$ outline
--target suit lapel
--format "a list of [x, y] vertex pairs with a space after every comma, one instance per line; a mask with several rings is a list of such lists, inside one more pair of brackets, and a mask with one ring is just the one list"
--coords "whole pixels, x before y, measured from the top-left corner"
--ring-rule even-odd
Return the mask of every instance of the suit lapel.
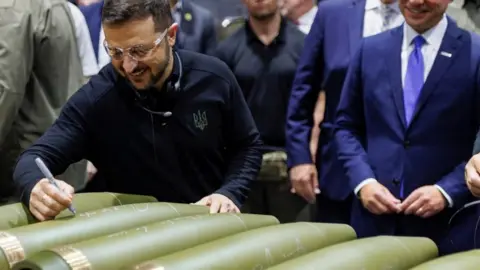
[[[454, 61], [458, 54], [458, 50], [461, 46], [462, 42], [461, 38], [463, 33], [454, 22], [450, 19], [448, 19], [448, 24], [446, 32], [441, 45], [439, 49], [433, 65], [420, 94], [417, 103], [413, 117], [411, 122], [413, 122], [418, 114], [425, 105], [428, 99], [437, 87], [438, 83], [441, 81], [442, 77]], [[443, 55], [448, 53], [450, 57]]]
[[389, 32], [392, 38], [392, 42], [385, 44], [383, 49], [384, 53], [383, 57], [386, 61], [387, 70], [386, 70], [389, 75], [390, 83], [390, 88], [398, 116], [401, 123], [406, 127], [405, 112], [404, 105], [401, 70], [401, 55], [403, 36], [403, 23], [402, 25], [394, 29]]
[[363, 37], [363, 26], [364, 22], [365, 4], [366, 0], [353, 0], [349, 9], [347, 13], [347, 20], [349, 23], [349, 50], [352, 57], [355, 53]]

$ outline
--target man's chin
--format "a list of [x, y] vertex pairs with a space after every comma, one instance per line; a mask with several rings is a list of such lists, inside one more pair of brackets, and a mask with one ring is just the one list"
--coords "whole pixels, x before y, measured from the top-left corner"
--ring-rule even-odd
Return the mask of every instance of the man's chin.
[[144, 81], [139, 81], [129, 80], [131, 84], [135, 89], [139, 90], [143, 90], [148, 89], [150, 84], [148, 82]]
[[140, 90], [144, 90], [148, 89], [148, 85], [150, 84], [137, 82], [130, 81], [130, 82], [135, 89]]

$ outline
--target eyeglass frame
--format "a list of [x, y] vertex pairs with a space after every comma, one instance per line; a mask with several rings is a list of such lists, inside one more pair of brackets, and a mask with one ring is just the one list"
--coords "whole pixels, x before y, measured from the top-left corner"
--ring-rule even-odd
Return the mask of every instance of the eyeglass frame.
[[[131, 54], [131, 50], [133, 49], [140, 48], [144, 46], [143, 44], [134, 45], [127, 48], [121, 48], [117, 47], [109, 48], [108, 43], [105, 39], [104, 43], [104, 47], [107, 53], [111, 58], [116, 60], [120, 60], [124, 59], [126, 51], [128, 56], [131, 60], [139, 61], [143, 60], [149, 56], [150, 56], [154, 49], [156, 49], [158, 46], [163, 40], [167, 34], [170, 27], [166, 29], [165, 29], [161, 35], [153, 42], [153, 46], [149, 49], [147, 51], [143, 57], [136, 57]], [[114, 57], [114, 53], [113, 55], [110, 50], [116, 50], [122, 54], [118, 57]]]

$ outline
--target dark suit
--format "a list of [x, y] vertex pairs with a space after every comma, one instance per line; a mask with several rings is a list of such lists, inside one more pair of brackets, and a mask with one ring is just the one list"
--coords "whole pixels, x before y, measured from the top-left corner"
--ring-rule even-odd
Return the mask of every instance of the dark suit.
[[[395, 197], [400, 198], [402, 182], [404, 198], [421, 186], [437, 184], [452, 198], [455, 207], [462, 207], [471, 197], [464, 180], [464, 169], [466, 162], [471, 156], [471, 150], [480, 121], [480, 37], [460, 29], [452, 20], [448, 19], [448, 26], [433, 66], [421, 91], [411, 123], [407, 126], [404, 110], [401, 70], [401, 49], [403, 37], [403, 26], [387, 32], [365, 39], [360, 47], [349, 68], [338, 109], [335, 137], [339, 152], [339, 159], [343, 162], [352, 190], [365, 179], [373, 178], [390, 190]], [[431, 218], [423, 219], [416, 216], [394, 215], [375, 216], [362, 206], [360, 200], [354, 200], [352, 211], [352, 224], [359, 237], [363, 237], [386, 234], [391, 235], [425, 236], [431, 238], [439, 244], [440, 250], [445, 253], [445, 236], [447, 229], [447, 223], [453, 209], [447, 209]], [[450, 52], [450, 58], [444, 55]]]
[[101, 22], [102, 16], [102, 11], [104, 0], [99, 2], [95, 3], [85, 6], [81, 6], [80, 8], [86, 20], [90, 35], [95, 55], [98, 61], [98, 54], [100, 47], [99, 45], [101, 28], [102, 26]]
[[319, 184], [322, 192], [318, 198], [318, 220], [324, 222], [349, 223], [351, 198], [352, 191], [344, 185], [347, 181], [342, 167], [337, 158], [337, 151], [333, 139], [333, 125], [335, 113], [349, 63], [362, 38], [365, 4], [365, 0], [337, 0], [335, 1], [324, 1], [319, 4], [317, 13], [310, 32], [306, 38], [304, 50], [300, 60], [293, 85], [289, 104], [286, 134], [287, 142], [288, 162], [289, 168], [301, 164], [312, 163], [309, 147], [309, 143], [313, 120], [313, 113], [316, 99], [321, 88], [326, 91], [326, 105], [324, 119], [322, 124], [316, 164], [319, 174]]
[[[207, 53], [216, 48], [216, 29], [213, 15], [207, 10], [187, 0], [183, 0], [180, 15], [179, 31], [177, 33], [177, 44], [178, 48], [183, 49], [190, 50], [201, 53]], [[103, 1], [86, 6], [80, 8], [86, 19], [90, 34], [95, 53], [98, 59], [99, 42], [101, 27], [101, 16], [103, 5]]]
[[183, 0], [180, 12], [181, 13], [180, 30], [177, 35], [177, 44], [179, 48], [207, 54], [212, 52], [217, 47], [217, 40], [215, 22], [214, 18], [211, 12], [206, 9], [187, 0]]

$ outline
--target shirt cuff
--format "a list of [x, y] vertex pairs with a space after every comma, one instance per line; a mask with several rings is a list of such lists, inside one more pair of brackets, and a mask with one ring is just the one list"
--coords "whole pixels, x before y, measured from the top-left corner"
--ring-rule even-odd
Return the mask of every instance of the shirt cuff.
[[354, 190], [354, 194], [358, 197], [359, 196], [358, 192], [359, 193], [361, 189], [362, 188], [366, 185], [373, 182], [376, 182], [377, 180], [373, 178], [370, 178], [363, 180], [361, 183], [356, 186]]
[[435, 186], [442, 194], [447, 201], [448, 203], [448, 207], [451, 208], [453, 207], [453, 200], [451, 198], [443, 188], [438, 185], [435, 185]]

